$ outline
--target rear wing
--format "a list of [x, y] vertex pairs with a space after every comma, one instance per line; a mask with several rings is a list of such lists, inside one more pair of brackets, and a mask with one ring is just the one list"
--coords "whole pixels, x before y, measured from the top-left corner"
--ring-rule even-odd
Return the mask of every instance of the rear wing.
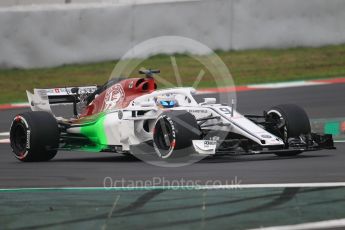
[[79, 102], [79, 98], [78, 95], [85, 94], [92, 94], [97, 90], [97, 86], [84, 86], [82, 87], [66, 87], [62, 88], [40, 89], [34, 89], [34, 93], [26, 91], [29, 103], [32, 111], [44, 111], [51, 112], [50, 104], [67, 104]]

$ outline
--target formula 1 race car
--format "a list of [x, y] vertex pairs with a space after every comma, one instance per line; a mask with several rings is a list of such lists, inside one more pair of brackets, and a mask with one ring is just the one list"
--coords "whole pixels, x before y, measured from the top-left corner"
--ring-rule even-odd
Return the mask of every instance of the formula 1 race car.
[[[271, 153], [281, 156], [293, 156], [305, 151], [334, 148], [332, 136], [327, 134], [320, 134], [312, 133], [308, 116], [304, 110], [296, 105], [288, 104], [278, 105], [268, 110], [261, 115], [242, 115], [234, 109], [233, 105], [216, 104], [216, 98], [204, 98], [204, 102], [198, 103], [193, 96], [196, 91], [192, 88], [175, 88], [156, 90], [157, 86], [155, 82], [154, 75], [160, 72], [159, 70], [145, 70], [140, 72], [144, 78], [112, 79], [102, 86], [94, 86], [67, 88], [43, 89], [35, 89], [33, 94], [27, 92], [28, 98], [32, 111], [18, 114], [13, 120], [10, 132], [10, 138], [11, 146], [16, 158], [22, 161], [46, 161], [52, 159], [56, 154], [58, 150], [76, 150], [98, 152], [104, 151], [131, 154], [135, 146], [145, 143], [152, 148], [158, 159], [169, 159], [191, 154], [206, 156], [229, 154], [260, 154]], [[73, 117], [69, 119], [53, 115], [50, 105], [67, 103], [73, 105]]]

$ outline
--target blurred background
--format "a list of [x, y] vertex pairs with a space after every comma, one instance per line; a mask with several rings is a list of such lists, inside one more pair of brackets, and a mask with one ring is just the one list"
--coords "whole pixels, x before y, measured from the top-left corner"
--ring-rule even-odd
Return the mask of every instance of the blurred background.
[[91, 0], [52, 0], [48, 1], [38, 0], [5, 0], [0, 3], [2, 7], [0, 13], [0, 68], [43, 68], [75, 63], [95, 62], [118, 59], [127, 51], [135, 45], [150, 38], [169, 35], [188, 37], [196, 40], [215, 50], [223, 51], [274, 48], [317, 47], [328, 45], [341, 44], [345, 42], [344, 13], [345, 2], [341, 0], [316, 0], [312, 1], [306, 0], [277, 1], [273, 0], [179, 0], [175, 1], [169, 0], [105, 0], [101, 1]]
[[[106, 229], [107, 225], [129, 229], [156, 228], [203, 229], [247, 229], [281, 225], [290, 225], [283, 229], [299, 229], [291, 225], [315, 222], [326, 221], [342, 218], [332, 229], [345, 229], [344, 204], [345, 118], [345, 0], [0, 0], [0, 206], [0, 229], [43, 229], [56, 227], [66, 229]], [[102, 84], [108, 80], [116, 63], [129, 50], [138, 44], [152, 38], [171, 35], [190, 38], [208, 46], [217, 54], [229, 69], [237, 87], [238, 109], [242, 114], [259, 114], [275, 105], [289, 103], [297, 104], [306, 109], [314, 132], [334, 134], [337, 150], [317, 152], [289, 158], [281, 158], [274, 156], [223, 157], [210, 159], [179, 169], [154, 167], [127, 156], [114, 155], [106, 153], [93, 154], [61, 151], [53, 162], [21, 164], [12, 157], [9, 142], [9, 128], [14, 116], [29, 110], [25, 91], [40, 88]], [[212, 190], [164, 190], [153, 188], [133, 191], [117, 187], [109, 191], [102, 189], [104, 177], [110, 177], [117, 180], [149, 181], [157, 176], [172, 181], [182, 179], [203, 182], [219, 180], [223, 185], [235, 178], [237, 183], [256, 185], [251, 188]], [[141, 66], [162, 70], [160, 76], [172, 83], [176, 83], [174, 63], [178, 68], [184, 86], [193, 85], [203, 66], [181, 50], [172, 50], [175, 59], [164, 53], [143, 60]], [[207, 70], [198, 86], [199, 90], [216, 86]], [[80, 187], [76, 189], [55, 189], [53, 188]], [[100, 187], [93, 190], [83, 189], [83, 187]], [[216, 93], [200, 96], [215, 97]], [[320, 226], [328, 225], [332, 222], [322, 222]], [[285, 183], [303, 183], [290, 186]], [[48, 191], [34, 188], [52, 188]], [[7, 188], [33, 188], [13, 190]], [[274, 183], [265, 188], [259, 186]]]
[[[288, 1], [266, 0], [114, 0], [1, 0], [0, 5], [0, 85], [2, 92], [0, 103], [19, 102], [26, 101], [25, 90], [34, 88], [76, 85], [102, 84], [108, 79], [118, 59], [137, 44], [151, 38], [170, 35], [186, 37], [202, 43], [216, 51], [230, 70], [236, 85], [340, 77], [345, 76], [345, 23], [345, 0], [292, 0]], [[176, 60], [183, 79], [187, 79], [186, 84], [191, 86], [201, 67], [182, 52]], [[145, 61], [146, 67], [162, 69], [162, 75], [169, 80], [174, 81], [174, 72], [169, 57], [156, 55]], [[204, 80], [199, 87], [213, 87], [215, 82]], [[207, 72], [204, 77], [209, 77]]]
[[136, 3], [151, 2], [163, 2], [172, 1], [170, 0], [3, 0], [0, 2], [0, 6], [13, 6], [28, 5], [32, 5], [45, 4], [43, 5], [50, 4], [60, 4], [79, 3], [116, 3], [131, 3], [138, 2]]

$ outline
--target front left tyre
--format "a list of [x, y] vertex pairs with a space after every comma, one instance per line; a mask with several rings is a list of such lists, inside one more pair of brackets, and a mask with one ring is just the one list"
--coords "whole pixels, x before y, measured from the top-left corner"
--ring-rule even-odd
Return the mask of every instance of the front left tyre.
[[193, 151], [193, 145], [192, 140], [200, 139], [201, 133], [200, 128], [194, 116], [190, 112], [175, 110], [165, 112], [158, 117], [156, 121], [154, 126], [153, 137], [153, 145], [156, 152], [159, 158], [164, 159], [174, 159], [189, 156]]
[[21, 161], [27, 162], [38, 161], [49, 161], [56, 155], [59, 144], [59, 130], [57, 122], [53, 115], [47, 112], [41, 111], [36, 111], [34, 112], [27, 112], [17, 115], [14, 119], [11, 126], [10, 133], [10, 144], [15, 157]]

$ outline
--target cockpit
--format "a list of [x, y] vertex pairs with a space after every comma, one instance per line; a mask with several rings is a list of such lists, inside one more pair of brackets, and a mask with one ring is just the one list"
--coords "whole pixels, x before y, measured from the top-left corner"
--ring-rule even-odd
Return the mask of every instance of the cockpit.
[[191, 88], [174, 88], [172, 89], [168, 89], [155, 91], [149, 94], [141, 96], [135, 99], [133, 105], [136, 106], [153, 107], [157, 107], [161, 109], [167, 109], [182, 106], [194, 106], [198, 105], [192, 95], [195, 91], [195, 89]]

